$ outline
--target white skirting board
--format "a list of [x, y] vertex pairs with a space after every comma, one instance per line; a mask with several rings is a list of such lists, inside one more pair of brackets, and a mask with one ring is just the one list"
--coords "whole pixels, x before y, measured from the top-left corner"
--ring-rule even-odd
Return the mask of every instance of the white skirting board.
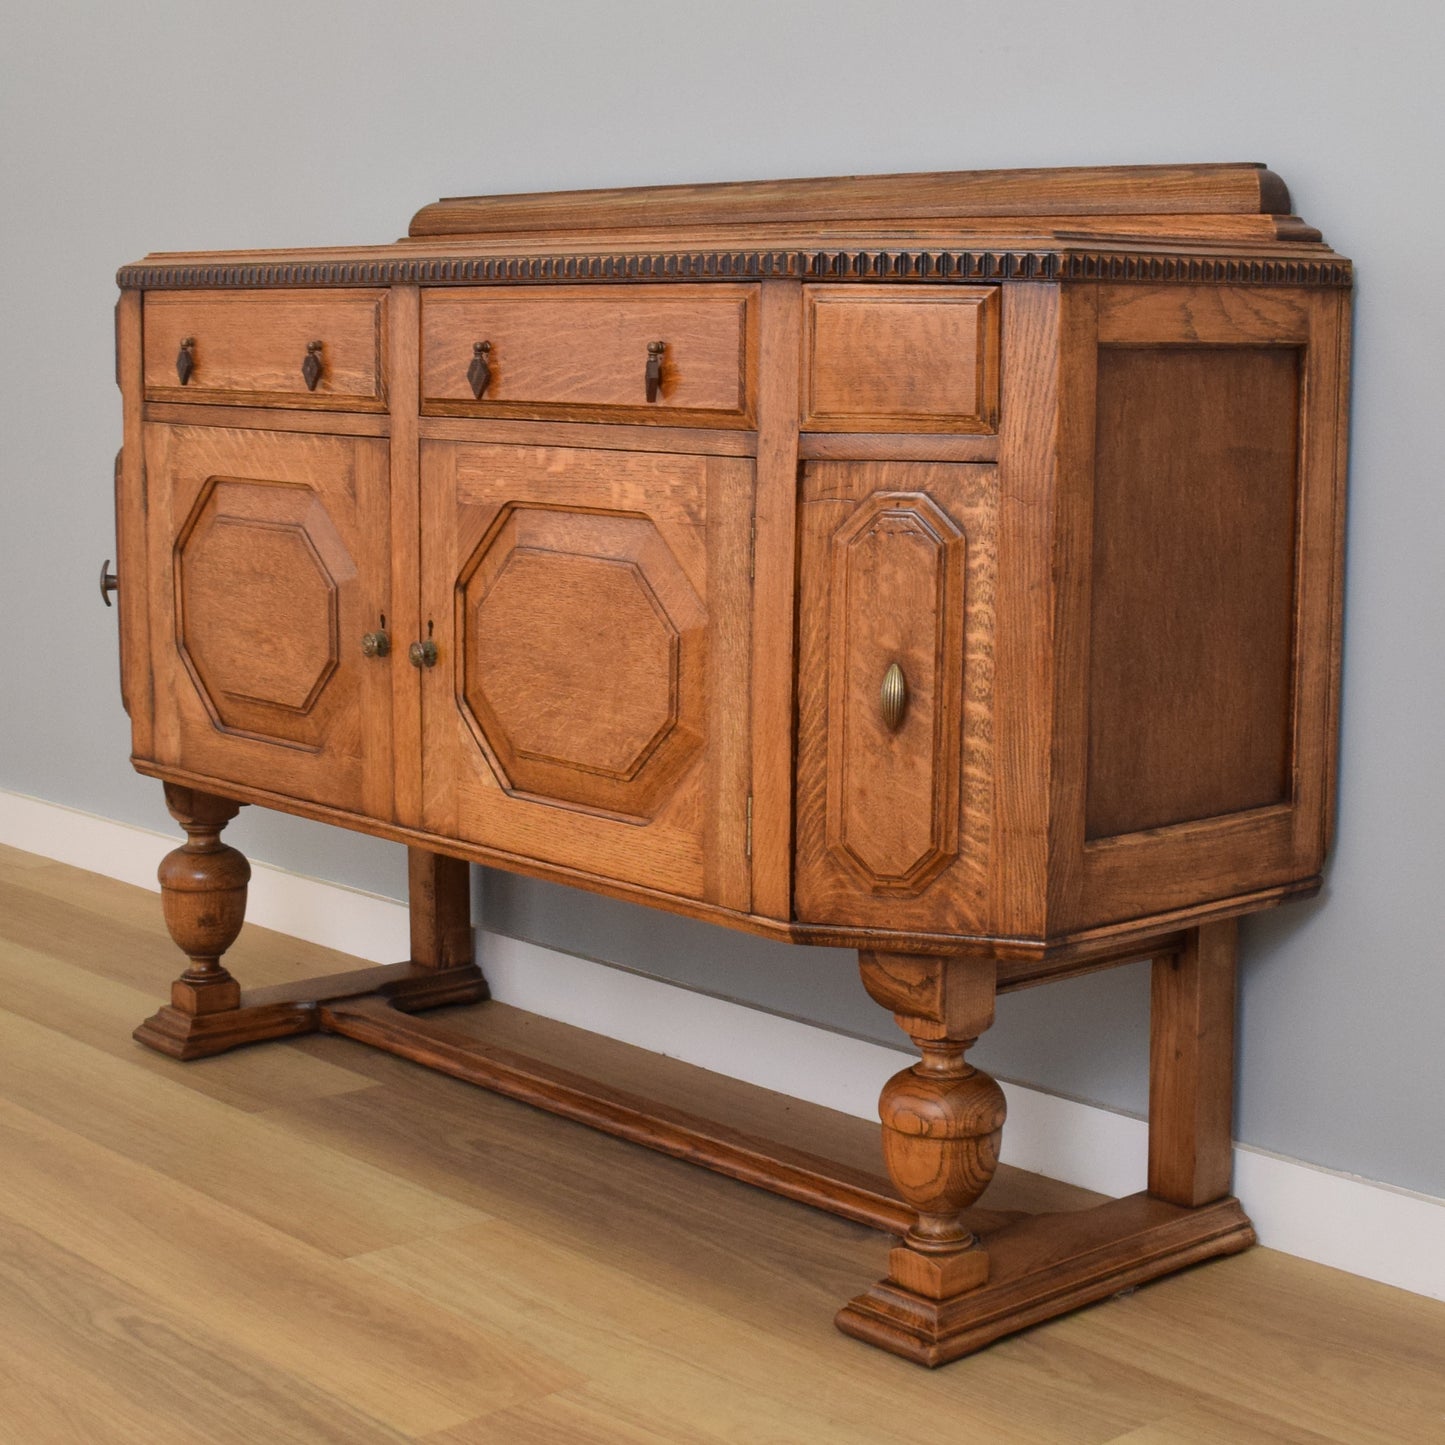
[[[797, 1098], [874, 1120], [879, 1089], [909, 1058], [897, 1050], [501, 935], [480, 932], [477, 952], [495, 999]], [[1445, 1299], [1445, 1201], [1239, 1145], [1235, 1147], [1234, 1188], [1266, 1246], [1434, 1298]], [[1009, 1113], [1002, 1148], [1003, 1162], [1113, 1196], [1144, 1187], [1148, 1137], [1144, 1120], [1004, 1081]], [[408, 912], [401, 902], [254, 862], [247, 921], [374, 962], [395, 962], [409, 952]], [[155, 867], [179, 836], [161, 834], [0, 789], [0, 842], [156, 891]]]

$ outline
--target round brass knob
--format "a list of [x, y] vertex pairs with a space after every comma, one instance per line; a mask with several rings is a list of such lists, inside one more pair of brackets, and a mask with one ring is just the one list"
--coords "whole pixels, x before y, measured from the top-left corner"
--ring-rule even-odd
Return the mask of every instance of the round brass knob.
[[438, 649], [436, 643], [430, 639], [414, 642], [410, 646], [408, 655], [411, 664], [419, 669], [432, 667], [436, 664], [438, 656]]
[[108, 607], [112, 606], [110, 595], [118, 590], [118, 577], [116, 573], [110, 570], [111, 566], [110, 559], [105, 559], [100, 570], [100, 592], [104, 605]]
[[364, 635], [362, 641], [362, 650], [364, 655], [368, 657], [385, 658], [389, 654], [391, 647], [389, 636], [384, 630], [378, 630]]

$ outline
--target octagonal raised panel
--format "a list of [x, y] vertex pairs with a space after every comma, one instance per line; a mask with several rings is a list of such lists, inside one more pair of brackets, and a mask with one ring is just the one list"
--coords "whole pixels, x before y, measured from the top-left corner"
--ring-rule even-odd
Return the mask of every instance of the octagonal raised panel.
[[[830, 563], [832, 649], [829, 661], [828, 847], [872, 891], [916, 893], [957, 855], [961, 741], [965, 536], [928, 496], [883, 492], [870, 498], [832, 539]], [[883, 680], [896, 664], [903, 680], [907, 703], [896, 726], [888, 722], [881, 698]]]
[[653, 521], [639, 515], [513, 504], [503, 509], [462, 572], [457, 591], [457, 691], [464, 714], [504, 788], [545, 800], [632, 817], [650, 817], [670, 786], [694, 758], [703, 738], [706, 611]]
[[180, 654], [217, 728], [303, 747], [318, 747], [323, 739], [316, 710], [340, 662], [339, 593], [341, 582], [355, 573], [353, 564], [316, 494], [307, 486], [262, 480], [211, 478], [203, 487], [175, 545], [176, 631]]

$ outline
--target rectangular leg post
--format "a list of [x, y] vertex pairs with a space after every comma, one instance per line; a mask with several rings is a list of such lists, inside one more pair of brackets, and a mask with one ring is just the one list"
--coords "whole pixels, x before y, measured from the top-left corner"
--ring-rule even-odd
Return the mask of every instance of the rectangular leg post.
[[474, 963], [474, 943], [471, 922], [469, 865], [464, 861], [416, 847], [408, 847], [411, 961], [420, 968], [443, 969], [465, 966]]
[[1237, 945], [1237, 921], [1232, 919], [1193, 928], [1179, 954], [1154, 960], [1152, 971], [1148, 1190], [1154, 1197], [1181, 1205], [1194, 1207], [1230, 1194], [1232, 1166], [1232, 1125]]

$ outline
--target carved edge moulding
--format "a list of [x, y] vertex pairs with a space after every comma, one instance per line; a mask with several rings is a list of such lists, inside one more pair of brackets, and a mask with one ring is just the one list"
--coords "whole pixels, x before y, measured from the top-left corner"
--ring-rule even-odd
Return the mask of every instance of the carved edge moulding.
[[[1333, 810], [1351, 266], [1295, 215], [1282, 180], [1256, 164], [955, 173], [442, 200], [416, 213], [409, 236], [385, 247], [154, 255], [120, 270], [116, 354], [126, 436], [116, 473], [117, 567], [122, 677], [136, 769], [159, 780], [186, 841], [160, 864], [163, 913], [187, 965], [136, 1039], [180, 1061], [313, 1031], [336, 1033], [893, 1235], [884, 1277], [838, 1313], [844, 1333], [929, 1367], [1141, 1282], [1254, 1242], [1230, 1183], [1237, 917], [1318, 889]], [[858, 1169], [503, 1046], [477, 1014], [421, 1015], [486, 1003], [471, 936], [469, 861], [572, 884], [783, 940], [857, 948], [863, 982], [918, 1053], [882, 1090], [880, 1168]], [[1082, 1210], [1033, 1214], [989, 1205], [1006, 1113], [1001, 1090], [968, 1059], [1002, 992], [1143, 958], [1151, 961], [1149, 1169], [1141, 1192]], [[412, 946], [404, 962], [247, 991], [224, 964], [243, 921], [249, 865], [220, 835], [243, 803], [274, 807], [407, 844]]]

